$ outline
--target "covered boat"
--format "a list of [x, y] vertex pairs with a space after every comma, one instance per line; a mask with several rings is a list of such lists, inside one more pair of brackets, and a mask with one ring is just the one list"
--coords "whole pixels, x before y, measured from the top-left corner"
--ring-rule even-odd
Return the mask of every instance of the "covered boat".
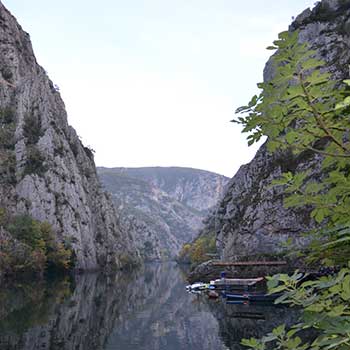
[[244, 301], [263, 302], [272, 302], [282, 295], [282, 293], [267, 294], [265, 293], [233, 293], [225, 292], [224, 291], [223, 296], [230, 300], [240, 300]]
[[264, 279], [263, 277], [260, 277], [256, 278], [249, 278], [245, 279], [233, 278], [222, 278], [210, 281], [210, 289], [214, 289], [226, 286], [245, 287], [249, 287], [253, 286], [258, 283], [263, 281]]

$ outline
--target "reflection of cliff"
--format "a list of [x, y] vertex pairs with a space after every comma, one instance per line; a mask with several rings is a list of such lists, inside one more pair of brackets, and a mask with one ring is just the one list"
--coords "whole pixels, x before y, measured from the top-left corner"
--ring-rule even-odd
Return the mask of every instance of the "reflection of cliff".
[[[206, 297], [188, 294], [184, 289], [185, 282], [178, 267], [174, 263], [147, 265], [142, 270], [132, 274], [125, 273], [110, 277], [93, 274], [78, 276], [74, 282], [60, 281], [30, 285], [20, 284], [13, 288], [0, 287], [0, 350], [137, 350], [232, 350], [240, 349], [239, 342], [242, 337], [259, 336], [269, 331], [276, 325], [285, 319], [289, 321], [294, 316], [289, 309], [253, 308], [224, 304], [222, 300], [209, 302]], [[243, 319], [242, 312], [263, 313], [262, 319]]]
[[151, 349], [168, 350], [177, 349], [223, 350], [227, 349], [218, 335], [218, 323], [209, 311], [208, 306], [185, 292], [180, 270], [173, 264], [147, 266], [136, 275], [120, 274], [112, 278], [92, 274], [77, 277], [74, 288], [67, 283], [51, 285], [29, 286], [12, 289], [0, 288], [0, 350], [6, 350], [76, 350], [121, 349], [126, 350]]
[[118, 349], [129, 350], [156, 350], [160, 349], [175, 350], [189, 349], [212, 350], [227, 349], [218, 335], [218, 323], [209, 311], [208, 306], [195, 296], [186, 293], [179, 269], [175, 264], [163, 264], [161, 265], [146, 266], [144, 275], [137, 280], [136, 290], [137, 290], [136, 298], [144, 301], [135, 308], [134, 312], [129, 314], [125, 319], [120, 319], [115, 325], [114, 330], [107, 343], [106, 350]]
[[68, 298], [69, 290], [66, 284], [60, 284], [44, 286], [37, 286], [34, 298], [32, 293], [36, 289], [18, 288], [1, 291], [0, 308], [0, 350], [34, 350], [38, 349], [49, 350], [66, 350], [71, 349], [92, 350], [103, 349], [104, 342], [112, 329], [114, 320], [119, 317], [124, 303], [124, 292], [128, 285], [127, 276], [121, 275], [114, 279], [107, 278], [95, 275], [85, 275], [77, 277], [74, 290]]

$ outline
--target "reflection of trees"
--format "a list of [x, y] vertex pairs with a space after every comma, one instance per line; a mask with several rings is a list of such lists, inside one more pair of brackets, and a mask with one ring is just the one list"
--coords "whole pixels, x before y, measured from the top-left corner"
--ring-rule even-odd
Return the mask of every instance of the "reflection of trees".
[[0, 290], [0, 327], [1, 333], [6, 332], [12, 332], [19, 335], [26, 331], [31, 327], [43, 325], [47, 323], [52, 312], [55, 304], [63, 302], [71, 293], [69, 279], [61, 279], [50, 283], [45, 281], [28, 283], [15, 283], [5, 289], [4, 285]]

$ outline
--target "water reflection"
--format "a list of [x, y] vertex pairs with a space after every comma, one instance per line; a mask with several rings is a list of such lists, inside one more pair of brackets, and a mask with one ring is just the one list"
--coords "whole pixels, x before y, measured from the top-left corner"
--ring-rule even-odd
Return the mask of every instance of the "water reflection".
[[287, 309], [279, 309], [271, 307], [235, 305], [225, 305], [224, 300], [211, 301], [202, 296], [190, 295], [183, 289], [186, 283], [184, 275], [176, 264], [164, 264], [148, 265], [142, 270], [132, 273], [116, 274], [113, 278], [92, 274], [79, 276], [73, 281], [64, 280], [29, 284], [18, 284], [8, 288], [0, 287], [0, 350], [6, 350], [67, 350], [119, 350], [180, 350], [184, 349], [216, 350], [241, 349], [239, 342], [242, 337], [259, 336], [284, 320], [291, 321], [295, 316]]
[[293, 324], [298, 320], [299, 314], [297, 310], [288, 308], [283, 306], [279, 307], [269, 303], [264, 304], [259, 302], [254, 304], [247, 305], [241, 304], [227, 304], [222, 300], [215, 305], [211, 304], [210, 310], [219, 322], [220, 335], [228, 349], [235, 350], [248, 349], [240, 345], [241, 339], [254, 337], [259, 338], [266, 334], [282, 323], [284, 323], [288, 326]]
[[186, 282], [179, 268], [174, 263], [147, 267], [144, 275], [135, 282], [132, 302], [135, 309], [124, 317], [118, 320], [105, 348], [107, 350], [117, 349], [134, 350], [148, 349], [152, 350], [165, 349], [169, 350], [196, 349], [206, 350], [221, 349], [227, 349], [219, 336], [219, 329], [217, 321], [210, 311], [208, 305], [196, 296], [186, 293], [184, 286]]

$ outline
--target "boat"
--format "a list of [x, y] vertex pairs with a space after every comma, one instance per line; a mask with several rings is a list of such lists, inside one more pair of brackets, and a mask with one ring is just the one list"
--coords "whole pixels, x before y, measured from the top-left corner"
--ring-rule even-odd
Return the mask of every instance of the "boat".
[[257, 278], [240, 279], [238, 278], [222, 278], [210, 281], [209, 288], [212, 289], [219, 289], [223, 287], [229, 286], [240, 287], [250, 287], [255, 285], [258, 283], [263, 281], [264, 279], [263, 277], [259, 277]]
[[195, 292], [207, 290], [209, 289], [209, 284], [207, 283], [200, 282], [196, 282], [196, 283], [189, 285], [186, 286], [186, 290], [190, 292]]
[[259, 302], [272, 302], [274, 301], [284, 293], [265, 294], [267, 293], [231, 293], [225, 292], [224, 291], [223, 296], [230, 300], [235, 300]]

